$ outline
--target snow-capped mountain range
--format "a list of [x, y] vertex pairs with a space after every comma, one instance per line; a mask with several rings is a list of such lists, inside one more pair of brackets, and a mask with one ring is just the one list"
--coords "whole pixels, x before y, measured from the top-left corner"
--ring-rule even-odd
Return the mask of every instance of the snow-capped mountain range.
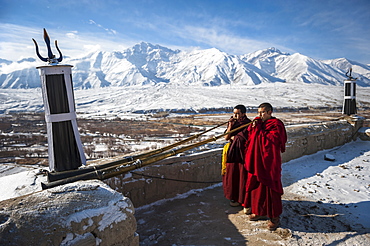
[[[292, 54], [285, 53], [273, 48], [258, 51], [240, 56], [230, 55], [214, 48], [202, 50], [183, 51], [171, 49], [153, 44], [142, 42], [121, 52], [109, 52], [97, 51], [80, 58], [65, 58], [61, 64], [73, 65], [73, 81], [75, 89], [82, 89], [106, 87], [119, 87], [123, 86], [169, 84], [192, 86], [212, 86], [231, 85], [246, 86], [278, 82], [311, 83], [326, 85], [342, 85], [346, 78], [345, 74], [351, 66], [353, 70], [352, 76], [358, 78], [357, 84], [361, 86], [370, 86], [370, 66], [342, 58], [330, 60], [316, 60], [298, 53]], [[33, 58], [29, 58], [14, 62], [0, 59], [0, 89], [37, 88], [41, 86], [39, 74], [36, 67], [45, 64]]]
[[[123, 51], [109, 52], [97, 51], [78, 58], [65, 58], [61, 64], [73, 65], [72, 71], [76, 108], [85, 117], [98, 117], [102, 115], [110, 115], [124, 117], [150, 112], [156, 112], [164, 110], [174, 112], [202, 112], [227, 109], [240, 103], [253, 108], [264, 102], [270, 102], [276, 108], [341, 107], [343, 103], [343, 81], [347, 78], [346, 73], [351, 66], [353, 70], [352, 76], [358, 78], [357, 85], [356, 100], [358, 107], [370, 108], [370, 66], [343, 58], [323, 61], [313, 59], [298, 53], [292, 54], [284, 53], [274, 48], [270, 48], [239, 56], [227, 54], [214, 48], [210, 49], [186, 51], [174, 50], [143, 42]], [[33, 111], [42, 112], [44, 106], [38, 67], [47, 65], [36, 58], [29, 58], [14, 62], [0, 59], [0, 115], [12, 112]]]

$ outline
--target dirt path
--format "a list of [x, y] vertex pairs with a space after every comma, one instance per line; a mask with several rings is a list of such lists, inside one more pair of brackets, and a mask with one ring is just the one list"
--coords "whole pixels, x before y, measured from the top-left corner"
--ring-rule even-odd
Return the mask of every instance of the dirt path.
[[288, 193], [287, 191], [283, 198], [284, 211], [281, 217], [281, 227], [274, 232], [267, 231], [267, 221], [248, 222], [248, 217], [243, 212], [241, 207], [230, 207], [227, 200], [223, 197], [223, 191], [219, 184], [210, 189], [204, 190], [192, 190], [187, 197], [183, 196], [170, 200], [160, 201], [137, 209], [136, 214], [138, 225], [138, 232], [140, 236], [140, 245], [261, 245], [370, 245], [370, 232], [360, 228], [355, 228], [345, 220], [346, 211], [335, 205], [331, 205], [308, 201]]

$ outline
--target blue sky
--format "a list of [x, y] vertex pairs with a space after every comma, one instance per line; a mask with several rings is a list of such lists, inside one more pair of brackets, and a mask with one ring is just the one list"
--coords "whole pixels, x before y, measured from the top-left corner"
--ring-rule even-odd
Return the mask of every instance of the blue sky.
[[125, 49], [143, 41], [175, 49], [188, 50], [194, 48], [216, 48], [229, 54], [240, 55], [275, 46], [283, 52], [298, 53], [317, 59], [331, 59], [343, 57], [370, 65], [370, 0], [224, 0], [61, 0], [22, 0], [0, 0], [0, 58], [14, 60], [26, 57], [36, 57], [32, 38], [36, 39], [40, 46], [40, 53], [46, 57], [46, 50], [43, 39], [43, 27], [47, 30], [52, 41], [57, 39], [60, 48], [64, 55], [76, 57], [94, 49], [112, 51]]

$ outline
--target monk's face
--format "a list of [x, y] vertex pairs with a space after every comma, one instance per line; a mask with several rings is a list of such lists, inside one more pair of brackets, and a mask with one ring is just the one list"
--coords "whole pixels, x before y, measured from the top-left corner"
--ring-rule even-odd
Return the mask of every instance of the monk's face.
[[258, 108], [258, 116], [263, 120], [261, 121], [265, 121], [271, 118], [272, 116], [272, 112], [271, 110], [267, 111], [265, 107], [261, 107], [263, 108]]
[[234, 112], [234, 119], [240, 119], [245, 116], [245, 113], [242, 113], [240, 109], [234, 109], [233, 114]]

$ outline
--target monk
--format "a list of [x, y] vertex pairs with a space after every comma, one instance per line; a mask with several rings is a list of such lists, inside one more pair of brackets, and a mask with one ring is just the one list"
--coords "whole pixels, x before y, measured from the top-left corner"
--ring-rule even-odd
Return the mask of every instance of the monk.
[[282, 214], [282, 202], [281, 197], [283, 193], [281, 178], [282, 161], [281, 160], [281, 153], [285, 151], [285, 146], [287, 139], [286, 129], [282, 121], [272, 116], [273, 108], [270, 103], [262, 103], [258, 108], [258, 117], [255, 118], [253, 123], [248, 128], [248, 139], [246, 143], [245, 156], [245, 166], [248, 175], [246, 185], [245, 206], [251, 207], [252, 214], [248, 217], [252, 221], [254, 221], [266, 218], [266, 215], [270, 219], [268, 223], [268, 229], [274, 231], [279, 226], [280, 220], [279, 216]]
[[[230, 141], [229, 147], [227, 151], [226, 160], [226, 173], [223, 174], [223, 188], [225, 197], [230, 200], [230, 206], [240, 206], [244, 202], [245, 196], [245, 187], [247, 175], [244, 165], [244, 152], [246, 138], [241, 129], [240, 131], [234, 132], [225, 136], [225, 139]], [[226, 131], [230, 131], [240, 126], [252, 122], [248, 118], [246, 114], [246, 107], [243, 105], [238, 105], [234, 107], [233, 115], [228, 122], [228, 126]], [[248, 213], [247, 208], [245, 208], [243, 212]]]

